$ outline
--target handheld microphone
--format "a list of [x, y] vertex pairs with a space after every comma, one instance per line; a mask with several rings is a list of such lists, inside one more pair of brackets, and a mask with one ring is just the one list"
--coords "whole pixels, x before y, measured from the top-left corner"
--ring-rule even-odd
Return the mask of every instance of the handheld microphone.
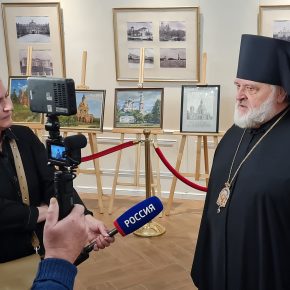
[[116, 233], [120, 233], [123, 237], [135, 231], [150, 221], [155, 217], [163, 210], [163, 206], [159, 198], [153, 196], [139, 203], [132, 207], [124, 213], [114, 221], [115, 228], [107, 233], [111, 236], [115, 235]]
[[[135, 231], [145, 225], [155, 217], [163, 210], [163, 206], [161, 200], [155, 196], [153, 196], [140, 202], [129, 209], [114, 221], [115, 228], [108, 232], [109, 236], [112, 237], [119, 232], [123, 237]], [[96, 242], [92, 242], [92, 243], [85, 247], [80, 255], [74, 263], [77, 266], [89, 257], [88, 253], [92, 251]]]

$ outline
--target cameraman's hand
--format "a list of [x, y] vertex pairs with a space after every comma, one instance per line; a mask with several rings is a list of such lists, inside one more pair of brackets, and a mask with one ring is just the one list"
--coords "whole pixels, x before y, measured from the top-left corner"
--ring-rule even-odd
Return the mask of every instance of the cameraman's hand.
[[110, 246], [110, 244], [114, 242], [114, 237], [110, 237], [108, 234], [108, 230], [104, 223], [101, 221], [96, 219], [92, 216], [90, 215], [86, 215], [85, 218], [88, 230], [88, 242], [91, 243], [92, 241], [96, 241], [96, 243], [94, 246], [94, 250], [96, 251], [100, 249], [103, 249]]
[[72, 210], [70, 214], [63, 219], [58, 222], [59, 210], [59, 206], [57, 201], [55, 198], [51, 198], [50, 203], [47, 214], [46, 222], [44, 228], [44, 236], [45, 258], [58, 258], [66, 260], [73, 263], [79, 255], [86, 243], [88, 238], [88, 232], [84, 214], [84, 206], [76, 204]]

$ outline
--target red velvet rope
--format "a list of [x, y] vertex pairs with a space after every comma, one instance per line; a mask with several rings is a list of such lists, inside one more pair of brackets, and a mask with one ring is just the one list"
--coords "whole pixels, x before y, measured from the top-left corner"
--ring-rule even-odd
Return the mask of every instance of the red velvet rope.
[[175, 169], [168, 161], [163, 154], [159, 147], [155, 147], [155, 150], [157, 154], [164, 164], [168, 169], [170, 171], [180, 180], [189, 186], [198, 190], [202, 191], [207, 192], [207, 187], [204, 187], [192, 182], [183, 176], [177, 171]]
[[112, 147], [100, 152], [87, 156], [81, 158], [81, 162], [84, 162], [92, 160], [112, 153], [119, 150], [124, 149], [128, 147], [132, 146], [138, 143], [139, 142], [133, 141], [130, 141], [123, 143], [116, 146]]

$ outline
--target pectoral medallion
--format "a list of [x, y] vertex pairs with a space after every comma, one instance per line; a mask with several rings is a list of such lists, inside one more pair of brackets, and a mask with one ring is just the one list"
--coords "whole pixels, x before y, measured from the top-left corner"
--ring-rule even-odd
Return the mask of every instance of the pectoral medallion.
[[219, 194], [218, 198], [216, 202], [216, 203], [218, 206], [217, 213], [220, 213], [222, 207], [225, 207], [230, 195], [230, 190], [229, 185], [230, 184], [226, 183], [224, 188], [223, 188]]

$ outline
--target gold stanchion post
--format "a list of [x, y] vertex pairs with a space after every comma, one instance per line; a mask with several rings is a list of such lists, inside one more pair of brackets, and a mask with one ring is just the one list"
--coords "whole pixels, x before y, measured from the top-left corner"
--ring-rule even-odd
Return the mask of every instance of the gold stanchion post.
[[[146, 198], [152, 197], [151, 196], [151, 170], [150, 149], [150, 137], [151, 131], [145, 128], [143, 132], [145, 136], [145, 168], [146, 190]], [[133, 233], [136, 234], [134, 235], [145, 237], [152, 237], [161, 235], [165, 233], [166, 229], [161, 225], [154, 221], [150, 221], [142, 227]]]

